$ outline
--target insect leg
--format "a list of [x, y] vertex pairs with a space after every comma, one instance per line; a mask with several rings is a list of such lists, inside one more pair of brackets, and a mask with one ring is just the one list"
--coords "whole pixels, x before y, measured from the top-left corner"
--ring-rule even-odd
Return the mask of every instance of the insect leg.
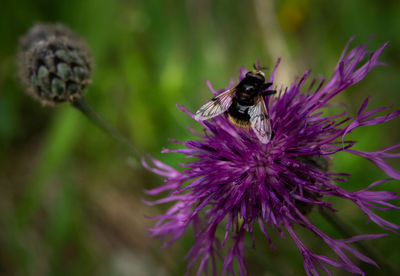
[[265, 90], [267, 91], [263, 91], [262, 95], [265, 96], [274, 94], [278, 91], [274, 90]]
[[269, 83], [264, 83], [262, 86], [262, 90], [266, 90], [267, 89], [271, 86], [272, 86], [273, 83], [271, 82], [267, 82]]

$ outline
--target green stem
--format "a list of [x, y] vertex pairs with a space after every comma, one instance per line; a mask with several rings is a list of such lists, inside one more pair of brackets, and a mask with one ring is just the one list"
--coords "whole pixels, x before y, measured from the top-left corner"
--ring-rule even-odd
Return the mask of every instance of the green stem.
[[[358, 241], [353, 243], [355, 247], [365, 255], [371, 258], [376, 261], [376, 263], [388, 273], [390, 272], [390, 275], [400, 275], [398, 271], [395, 269], [385, 260], [378, 254], [375, 251], [371, 246], [364, 241]], [[319, 213], [345, 238], [347, 238], [358, 235], [350, 226], [346, 224], [333, 212], [324, 208], [319, 208]]]
[[140, 160], [140, 156], [143, 156], [143, 154], [131, 144], [131, 142], [125, 137], [94, 110], [84, 97], [82, 97], [71, 102], [74, 107], [80, 111], [90, 120], [98, 127], [103, 130], [106, 134], [110, 135], [114, 140], [118, 142], [121, 147], [126, 150], [138, 161]]

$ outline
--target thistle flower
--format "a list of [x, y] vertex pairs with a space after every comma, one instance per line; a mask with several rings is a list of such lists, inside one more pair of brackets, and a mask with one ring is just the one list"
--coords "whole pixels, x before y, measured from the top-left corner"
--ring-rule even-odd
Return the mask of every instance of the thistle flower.
[[[202, 133], [191, 132], [199, 138], [183, 142], [173, 141], [185, 148], [175, 150], [163, 149], [164, 153], [183, 153], [190, 161], [180, 165], [185, 169], [181, 172], [153, 158], [151, 164], [143, 161], [144, 166], [153, 172], [166, 178], [163, 186], [147, 191], [148, 195], [156, 195], [168, 190], [168, 196], [147, 204], [174, 203], [165, 213], [154, 218], [157, 222], [150, 230], [151, 236], [163, 238], [165, 247], [177, 240], [189, 226], [193, 226], [195, 243], [187, 255], [188, 269], [197, 261], [199, 274], [207, 271], [210, 265], [213, 275], [217, 275], [216, 258], [222, 259], [222, 273], [234, 274], [233, 262], [237, 261], [240, 275], [247, 275], [244, 258], [244, 238], [246, 233], [253, 237], [253, 227], [259, 227], [269, 244], [274, 246], [267, 232], [268, 227], [277, 229], [283, 236], [288, 235], [295, 243], [303, 259], [306, 275], [318, 275], [318, 268], [329, 274], [327, 264], [358, 274], [364, 274], [362, 270], [354, 264], [346, 254], [350, 254], [361, 261], [376, 265], [373, 260], [348, 245], [359, 240], [380, 238], [385, 234], [366, 234], [343, 239], [332, 238], [320, 230], [306, 215], [314, 206], [335, 212], [331, 202], [326, 201], [326, 195], [350, 200], [360, 208], [367, 218], [385, 230], [396, 232], [400, 227], [378, 216], [373, 210], [387, 210], [400, 208], [388, 202], [399, 198], [395, 193], [370, 190], [390, 180], [400, 180], [400, 172], [388, 165], [384, 159], [399, 158], [400, 153], [388, 153], [399, 148], [399, 144], [373, 152], [367, 152], [354, 149], [356, 142], [345, 140], [346, 134], [359, 127], [384, 123], [398, 116], [400, 111], [391, 112], [381, 116], [375, 116], [389, 107], [384, 107], [366, 111], [369, 97], [363, 102], [356, 116], [351, 118], [346, 111], [328, 117], [322, 113], [334, 96], [363, 79], [372, 68], [383, 64], [377, 60], [386, 44], [371, 53], [366, 51], [367, 44], [358, 46], [348, 52], [350, 40], [343, 52], [329, 81], [313, 79], [307, 90], [303, 89], [311, 71], [306, 71], [300, 79], [295, 79], [289, 87], [280, 89], [277, 95], [265, 98], [274, 137], [266, 144], [261, 143], [253, 131], [240, 129], [230, 124], [225, 114], [200, 123], [205, 127]], [[326, 164], [336, 153], [341, 151], [362, 157], [370, 161], [386, 174], [388, 178], [377, 181], [358, 191], [347, 191], [338, 184], [348, 179], [349, 173], [329, 172]], [[295, 227], [301, 227], [311, 232], [327, 244], [336, 256], [332, 258], [311, 252], [296, 234]], [[268, 81], [273, 82], [279, 63], [279, 59]], [[216, 232], [221, 227], [224, 233], [223, 239], [216, 236]], [[245, 72], [242, 68], [239, 73], [239, 81], [244, 78]], [[214, 96], [224, 91], [216, 91], [208, 84]], [[195, 117], [184, 108], [178, 107], [193, 118]], [[226, 255], [221, 255], [223, 247], [228, 247]]]
[[28, 94], [40, 101], [44, 105], [50, 105], [67, 101], [73, 101], [82, 97], [85, 86], [90, 82], [90, 78], [92, 67], [92, 61], [88, 50], [85, 44], [79, 37], [66, 27], [60, 24], [35, 24], [28, 32], [25, 36], [20, 39], [19, 60], [18, 64], [21, 78], [27, 89]]

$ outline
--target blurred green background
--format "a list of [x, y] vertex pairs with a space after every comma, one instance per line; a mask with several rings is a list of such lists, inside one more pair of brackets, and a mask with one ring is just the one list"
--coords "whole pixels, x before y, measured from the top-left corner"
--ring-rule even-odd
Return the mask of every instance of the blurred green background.
[[[173, 247], [162, 250], [160, 242], [149, 237], [146, 231], [154, 222], [144, 217], [159, 214], [164, 207], [147, 207], [142, 202], [144, 189], [161, 185], [162, 181], [137, 167], [117, 145], [68, 104], [45, 109], [25, 95], [17, 75], [16, 52], [19, 38], [36, 22], [62, 22], [85, 38], [92, 51], [95, 65], [92, 84], [86, 90], [87, 100], [140, 149], [169, 164], [176, 165], [183, 158], [178, 155], [163, 155], [159, 153], [162, 147], [174, 147], [167, 138], [183, 140], [193, 138], [186, 130], [187, 126], [197, 127], [195, 122], [174, 107], [179, 103], [194, 111], [211, 96], [204, 82], [208, 78], [216, 89], [225, 87], [241, 65], [249, 68], [258, 59], [271, 70], [276, 59], [283, 56], [277, 83], [287, 84], [295, 77], [311, 67], [314, 75], [330, 76], [345, 44], [352, 35], [356, 36], [353, 46], [364, 42], [374, 33], [369, 49], [375, 49], [386, 41], [391, 41], [380, 58], [390, 66], [376, 68], [361, 82], [340, 95], [336, 100], [346, 103], [353, 115], [366, 96], [373, 95], [370, 108], [392, 105], [399, 109], [400, 65], [400, 6], [397, 1], [346, 0], [334, 1], [298, 0], [264, 1], [260, 0], [182, 1], [75, 0], [63, 1], [35, 0], [2, 1], [0, 12], [0, 275], [183, 275], [187, 264], [183, 259], [192, 244], [192, 234], [189, 230]], [[257, 250], [245, 250], [250, 275], [304, 275], [301, 257], [290, 238], [282, 240], [273, 230], [273, 239], [278, 250], [271, 251], [266, 240], [257, 232]], [[359, 141], [357, 149], [371, 151], [400, 142], [400, 123], [397, 119], [387, 124], [357, 130], [347, 137]], [[333, 166], [335, 170], [354, 173], [344, 188], [351, 190], [359, 189], [385, 176], [369, 162], [344, 154], [337, 154]], [[383, 232], [376, 226], [367, 222], [362, 212], [349, 202], [335, 201], [340, 216], [359, 233]], [[386, 261], [399, 270], [399, 236], [392, 235], [369, 243]], [[317, 253], [330, 254], [320, 241], [299, 229], [300, 237]], [[336, 238], [341, 236], [316, 212], [311, 218], [320, 228]], [[387, 270], [380, 271], [368, 265], [359, 264], [370, 275], [389, 275]], [[391, 211], [381, 215], [400, 225], [399, 212]], [[391, 182], [384, 185], [383, 189], [400, 192], [399, 182]], [[349, 275], [342, 271], [332, 269], [334, 275]], [[400, 169], [400, 162], [393, 161], [392, 166]]]

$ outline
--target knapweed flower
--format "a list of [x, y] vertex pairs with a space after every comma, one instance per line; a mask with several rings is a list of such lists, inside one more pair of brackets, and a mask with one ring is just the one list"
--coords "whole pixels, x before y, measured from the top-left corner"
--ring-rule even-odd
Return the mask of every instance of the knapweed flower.
[[[168, 191], [168, 196], [148, 204], [174, 203], [165, 213], [154, 218], [157, 222], [150, 230], [151, 235], [164, 239], [166, 246], [178, 240], [190, 225], [194, 231], [195, 243], [187, 255], [188, 269], [197, 261], [199, 274], [211, 269], [213, 275], [217, 274], [216, 258], [222, 260], [222, 274], [235, 274], [234, 261], [238, 263], [239, 275], [247, 275], [244, 258], [244, 238], [246, 233], [253, 237], [253, 227], [259, 227], [272, 247], [272, 242], [267, 232], [267, 228], [276, 228], [283, 236], [288, 235], [295, 243], [303, 258], [306, 275], [318, 275], [318, 268], [329, 274], [328, 265], [340, 268], [356, 274], [363, 274], [362, 270], [353, 263], [348, 254], [364, 262], [376, 265], [374, 261], [350, 246], [352, 242], [380, 237], [385, 234], [369, 234], [341, 239], [332, 238], [320, 230], [306, 215], [314, 206], [335, 212], [331, 202], [326, 201], [326, 196], [337, 197], [351, 201], [358, 206], [368, 219], [384, 229], [396, 232], [400, 227], [374, 214], [374, 209], [381, 210], [400, 209], [389, 202], [399, 198], [395, 193], [371, 189], [390, 180], [400, 180], [400, 173], [386, 163], [385, 159], [400, 157], [400, 153], [389, 153], [398, 148], [399, 144], [373, 152], [367, 152], [354, 149], [356, 142], [344, 140], [346, 135], [358, 127], [381, 124], [397, 117], [400, 113], [396, 111], [377, 116], [379, 112], [386, 111], [387, 107], [367, 110], [368, 97], [362, 104], [355, 116], [349, 116], [346, 111], [333, 115], [324, 115], [323, 110], [327, 108], [332, 98], [347, 88], [362, 80], [372, 68], [382, 64], [378, 59], [386, 44], [371, 53], [366, 51], [367, 44], [358, 46], [347, 52], [350, 40], [343, 52], [330, 79], [312, 80], [309, 86], [304, 87], [311, 71], [306, 71], [301, 78], [295, 79], [289, 87], [280, 89], [276, 95], [265, 98], [273, 134], [268, 144], [261, 143], [253, 131], [240, 129], [229, 123], [226, 113], [201, 123], [205, 127], [202, 133], [192, 132], [198, 139], [183, 142], [177, 141], [184, 148], [175, 150], [164, 149], [163, 152], [184, 154], [190, 160], [182, 165], [182, 172], [153, 159], [151, 164], [143, 162], [148, 169], [165, 178], [165, 185], [146, 192], [151, 196]], [[351, 174], [328, 171], [326, 164], [336, 153], [341, 151], [362, 157], [372, 162], [389, 177], [377, 181], [358, 191], [347, 191], [338, 184]], [[313, 233], [331, 248], [337, 257], [329, 257], [311, 252], [296, 233], [295, 227], [302, 227]], [[273, 82], [279, 63], [279, 59], [268, 81]], [[239, 75], [239, 82], [246, 72], [241, 68]], [[224, 91], [214, 91], [209, 84], [210, 89], [214, 96]], [[222, 229], [224, 235], [219, 237], [216, 229]], [[178, 107], [193, 118], [192, 114], [182, 107]]]

